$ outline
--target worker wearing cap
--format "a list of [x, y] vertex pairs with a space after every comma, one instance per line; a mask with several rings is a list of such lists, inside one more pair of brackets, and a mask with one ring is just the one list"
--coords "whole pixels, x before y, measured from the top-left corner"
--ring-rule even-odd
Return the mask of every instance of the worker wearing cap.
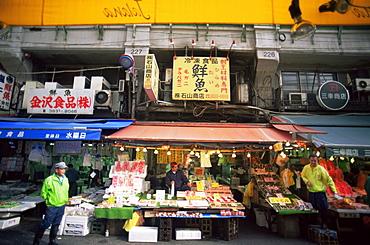
[[55, 165], [55, 173], [46, 178], [43, 184], [41, 192], [41, 196], [45, 201], [46, 205], [46, 209], [44, 217], [39, 226], [34, 238], [33, 245], [39, 245], [40, 242], [46, 229], [51, 225], [50, 233], [49, 238], [49, 245], [57, 245], [56, 241], [55, 241], [60, 223], [64, 214], [65, 206], [68, 201], [69, 182], [65, 174], [67, 166], [65, 162], [60, 162]]
[[168, 186], [172, 186], [173, 183], [174, 185], [176, 193], [178, 191], [192, 190], [191, 189], [191, 185], [186, 176], [185, 176], [183, 171], [178, 169], [178, 164], [175, 162], [170, 163], [171, 169], [170, 171], [166, 173], [166, 183]]

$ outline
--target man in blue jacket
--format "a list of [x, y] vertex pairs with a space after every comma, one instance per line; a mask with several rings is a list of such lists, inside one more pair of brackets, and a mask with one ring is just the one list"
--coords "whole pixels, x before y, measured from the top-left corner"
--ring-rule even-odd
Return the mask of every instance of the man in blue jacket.
[[178, 169], [178, 164], [175, 162], [170, 163], [171, 169], [170, 171], [166, 173], [166, 183], [168, 186], [172, 186], [173, 183], [175, 187], [175, 192], [180, 191], [191, 190], [191, 185], [190, 183], [184, 174], [184, 172], [183, 171]]
[[64, 214], [65, 206], [68, 201], [69, 182], [65, 174], [67, 166], [64, 162], [60, 162], [55, 165], [55, 173], [46, 178], [43, 184], [41, 192], [41, 197], [45, 199], [46, 207], [44, 218], [40, 224], [34, 238], [33, 245], [39, 245], [40, 242], [46, 229], [51, 225], [50, 233], [49, 238], [49, 245], [57, 245], [55, 240], [57, 235], [58, 229]]

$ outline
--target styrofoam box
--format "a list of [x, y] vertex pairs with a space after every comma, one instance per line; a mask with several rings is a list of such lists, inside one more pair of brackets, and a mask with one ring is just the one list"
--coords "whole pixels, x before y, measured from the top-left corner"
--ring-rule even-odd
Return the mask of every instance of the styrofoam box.
[[135, 226], [130, 229], [128, 238], [128, 242], [157, 242], [158, 238], [158, 227], [151, 227], [139, 226]]
[[176, 230], [175, 228], [176, 234], [176, 240], [196, 240], [201, 239], [201, 232], [199, 229], [195, 228], [177, 228]]
[[3, 220], [0, 220], [0, 229], [3, 229], [14, 226], [19, 224], [20, 222], [21, 217], [15, 217], [7, 219]]
[[81, 230], [85, 230], [90, 227], [92, 220], [90, 217], [86, 216], [66, 216], [65, 222], [64, 229], [72, 229]]
[[84, 230], [76, 229], [64, 229], [63, 234], [64, 235], [82, 236], [85, 236], [90, 233], [90, 229], [89, 228]]

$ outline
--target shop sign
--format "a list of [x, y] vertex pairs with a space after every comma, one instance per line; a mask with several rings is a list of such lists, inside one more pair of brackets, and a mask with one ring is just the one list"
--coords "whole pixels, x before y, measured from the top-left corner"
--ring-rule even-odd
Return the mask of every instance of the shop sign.
[[94, 98], [94, 90], [90, 89], [29, 89], [28, 93], [27, 104], [27, 113], [34, 114], [69, 114], [73, 115], [80, 114], [93, 114]]
[[330, 110], [340, 110], [344, 108], [347, 104], [349, 100], [349, 93], [348, 91], [342, 83], [335, 81], [328, 81], [320, 86], [318, 90], [317, 96], [317, 100], [320, 106], [325, 109]]
[[16, 129], [18, 130], [0, 129], [0, 138], [11, 139], [27, 139], [60, 140], [100, 140], [101, 134], [101, 130], [41, 130], [36, 130], [30, 129], [26, 130], [22, 130]]
[[11, 102], [13, 91], [15, 84], [15, 77], [8, 74], [4, 72], [0, 71], [0, 109], [3, 110], [10, 110]]
[[369, 158], [370, 156], [370, 148], [354, 147], [332, 147], [326, 146], [326, 154], [329, 156], [335, 156], [354, 157], [360, 157]]
[[145, 60], [144, 79], [144, 89], [146, 93], [151, 101], [156, 101], [158, 100], [158, 96], [159, 76], [159, 69], [154, 54], [150, 54], [145, 56]]
[[82, 147], [82, 141], [56, 141], [54, 147], [54, 154], [73, 154], [73, 153], [77, 154], [81, 153]]
[[176, 57], [174, 60], [173, 73], [173, 81], [172, 100], [190, 100], [213, 101], [230, 101], [230, 78], [229, 61], [227, 58], [213, 57], [214, 58], [206, 57]]

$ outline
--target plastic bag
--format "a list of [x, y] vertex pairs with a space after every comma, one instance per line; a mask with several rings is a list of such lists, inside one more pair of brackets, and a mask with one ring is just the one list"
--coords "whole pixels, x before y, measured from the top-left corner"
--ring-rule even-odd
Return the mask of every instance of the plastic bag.
[[29, 160], [32, 161], [39, 162], [43, 160], [43, 145], [39, 143], [35, 143], [32, 147], [29, 156]]
[[87, 148], [84, 154], [83, 162], [83, 166], [91, 166], [91, 158], [92, 158], [90, 153], [88, 149]]

